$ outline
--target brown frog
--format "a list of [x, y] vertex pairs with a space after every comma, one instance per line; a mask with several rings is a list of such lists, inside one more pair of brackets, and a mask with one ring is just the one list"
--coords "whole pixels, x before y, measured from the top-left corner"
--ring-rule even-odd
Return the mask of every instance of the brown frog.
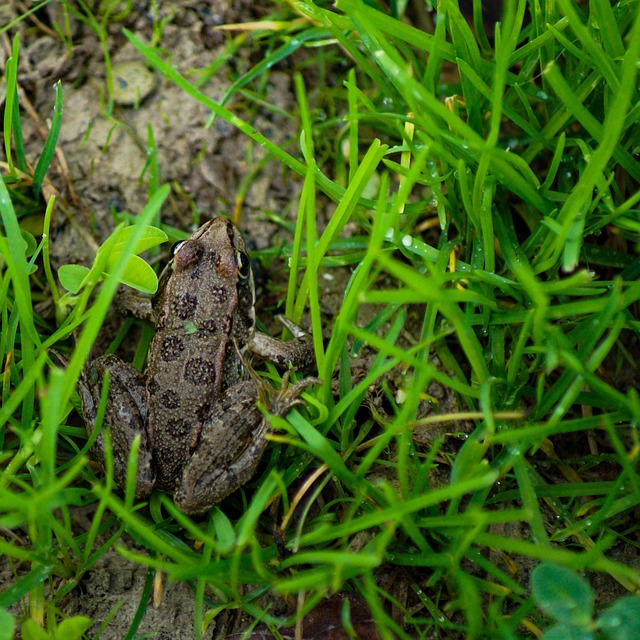
[[[245, 362], [244, 353], [251, 352], [282, 366], [298, 368], [310, 364], [312, 353], [311, 337], [285, 318], [280, 318], [295, 337], [286, 343], [258, 332], [255, 327], [255, 289], [249, 257], [239, 230], [226, 218], [218, 217], [199, 228], [190, 238], [176, 246], [172, 260], [161, 276], [158, 292], [151, 301], [151, 317], [156, 319], [156, 333], [150, 348], [145, 375], [113, 355], [102, 356], [84, 368], [79, 387], [88, 433], [93, 432], [104, 374], [109, 372], [109, 389], [104, 424], [111, 432], [115, 482], [124, 483], [129, 452], [135, 436], [140, 435], [136, 498], [145, 498], [153, 488], [174, 493], [175, 504], [186, 514], [203, 513], [252, 478], [265, 449], [268, 424], [255, 403], [259, 400], [272, 414], [283, 415], [298, 402], [302, 389], [319, 381], [309, 377], [289, 386], [286, 382], [279, 393], [260, 380]], [[103, 461], [104, 440], [99, 433], [93, 451]]]

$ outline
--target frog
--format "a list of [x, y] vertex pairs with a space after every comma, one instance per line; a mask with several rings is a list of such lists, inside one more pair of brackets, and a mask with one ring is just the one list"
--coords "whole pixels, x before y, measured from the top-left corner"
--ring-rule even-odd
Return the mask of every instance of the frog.
[[[149, 350], [144, 374], [114, 355], [104, 355], [88, 362], [81, 373], [78, 388], [88, 435], [94, 434], [103, 384], [108, 375], [108, 389], [102, 427], [110, 432], [114, 479], [119, 486], [124, 486], [129, 456], [135, 438], [139, 438], [136, 477], [136, 500], [146, 499], [154, 489], [171, 493], [179, 510], [188, 515], [201, 515], [253, 478], [268, 443], [269, 424], [258, 404], [273, 415], [284, 416], [294, 406], [300, 404], [302, 390], [320, 382], [311, 376], [289, 384], [290, 371], [307, 367], [313, 362], [313, 337], [284, 316], [277, 316], [294, 337], [284, 342], [256, 329], [256, 294], [251, 262], [243, 236], [235, 224], [223, 215], [202, 224], [189, 238], [173, 247], [173, 256], [159, 278], [157, 294], [133, 314], [154, 321], [155, 331]], [[256, 355], [286, 369], [279, 392], [258, 376], [248, 361], [249, 355]], [[92, 454], [104, 464], [106, 439], [99, 431], [92, 446]]]

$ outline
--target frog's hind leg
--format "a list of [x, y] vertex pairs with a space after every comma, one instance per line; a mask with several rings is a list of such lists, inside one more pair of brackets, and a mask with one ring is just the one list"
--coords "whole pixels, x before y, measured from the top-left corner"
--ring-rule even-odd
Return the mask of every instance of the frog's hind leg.
[[129, 456], [135, 437], [139, 435], [139, 444], [136, 475], [136, 499], [142, 499], [150, 494], [154, 484], [155, 478], [151, 447], [147, 430], [148, 418], [148, 408], [144, 378], [134, 367], [111, 355], [107, 355], [96, 359], [85, 367], [78, 382], [78, 390], [81, 398], [88, 436], [93, 437], [105, 375], [109, 373], [109, 384], [107, 401], [101, 430], [96, 436], [91, 452], [101, 464], [105, 464], [105, 439], [102, 429], [108, 429], [111, 437], [114, 481], [121, 487], [125, 486]]
[[222, 399], [202, 428], [200, 441], [196, 443], [194, 453], [185, 468], [174, 495], [175, 504], [186, 514], [199, 514], [206, 511], [247, 482], [255, 474], [267, 444], [266, 434], [269, 430], [269, 424], [256, 404], [257, 398], [273, 415], [284, 416], [290, 408], [302, 402], [298, 396], [308, 386], [320, 383], [316, 378], [307, 378], [291, 385], [287, 384], [289, 376], [287, 372], [283, 379], [283, 387], [277, 392], [253, 374], [251, 379], [237, 384], [225, 391]]
[[268, 426], [256, 404], [258, 392], [254, 381], [250, 380], [236, 384], [224, 392], [224, 396], [202, 428], [201, 436], [176, 488], [174, 500], [180, 510], [188, 514], [199, 514], [206, 511], [244, 484], [254, 475], [267, 444], [265, 436]]

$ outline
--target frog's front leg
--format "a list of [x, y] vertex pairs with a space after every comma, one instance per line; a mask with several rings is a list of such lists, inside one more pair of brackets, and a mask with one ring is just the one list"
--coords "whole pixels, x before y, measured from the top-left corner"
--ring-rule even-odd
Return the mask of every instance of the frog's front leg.
[[277, 319], [294, 335], [292, 340], [285, 341], [274, 338], [258, 331], [253, 334], [248, 345], [251, 352], [283, 368], [305, 369], [314, 362], [313, 337], [283, 315], [278, 315]]
[[[136, 483], [136, 498], [140, 499], [149, 495], [154, 485], [155, 475], [152, 459], [152, 453], [147, 430], [148, 418], [148, 406], [144, 377], [132, 366], [111, 355], [101, 357], [90, 363], [84, 368], [79, 380], [78, 384], [88, 436], [90, 436], [94, 428], [105, 373], [109, 372], [109, 385], [107, 403], [102, 427], [110, 430], [113, 455], [113, 468], [114, 478], [119, 487], [124, 487], [129, 455], [135, 436], [140, 436]], [[93, 455], [104, 465], [104, 435], [99, 433], [92, 448]]]

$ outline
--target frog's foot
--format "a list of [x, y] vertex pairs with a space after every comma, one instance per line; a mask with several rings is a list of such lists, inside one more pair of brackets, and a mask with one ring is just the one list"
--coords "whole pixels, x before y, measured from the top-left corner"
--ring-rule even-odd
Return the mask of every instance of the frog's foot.
[[[279, 416], [284, 416], [293, 407], [304, 403], [300, 396], [303, 391], [310, 386], [322, 384], [322, 381], [314, 377], [307, 377], [290, 385], [289, 380], [292, 370], [287, 370], [283, 375], [281, 389], [276, 392], [269, 386], [262, 382], [260, 389], [260, 395], [264, 405], [270, 413]], [[263, 396], [268, 394], [268, 398]]]
[[[308, 387], [322, 384], [322, 381], [314, 377], [306, 377], [290, 386], [289, 379], [291, 374], [298, 367], [287, 368], [282, 377], [282, 384], [280, 390], [276, 392], [265, 380], [258, 375], [239, 347], [234, 339], [234, 345], [238, 356], [245, 370], [256, 387], [259, 398], [263, 405], [268, 408], [271, 413], [281, 416], [285, 415], [291, 407], [304, 403], [298, 396]], [[309, 341], [307, 347], [311, 347], [311, 354], [313, 354], [311, 341], [311, 336], [307, 334], [299, 327], [285, 317], [279, 314], [278, 318], [297, 338], [286, 343], [261, 334], [262, 338], [271, 341], [276, 342], [280, 345], [291, 345], [299, 340]], [[288, 366], [284, 360], [276, 361], [272, 358], [266, 358], [277, 365]]]

